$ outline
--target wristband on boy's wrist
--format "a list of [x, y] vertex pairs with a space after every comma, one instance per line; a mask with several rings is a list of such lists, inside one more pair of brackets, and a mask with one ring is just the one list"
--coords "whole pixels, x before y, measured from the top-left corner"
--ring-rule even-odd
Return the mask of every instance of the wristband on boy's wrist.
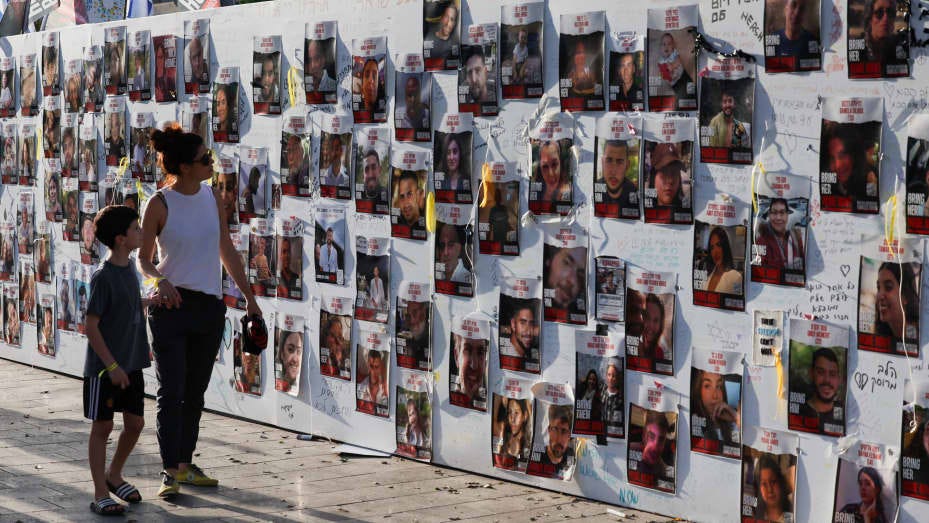
[[104, 372], [109, 373], [117, 369], [119, 366], [118, 362], [114, 361], [113, 363], [101, 370], [98, 374], [98, 378], [103, 376]]

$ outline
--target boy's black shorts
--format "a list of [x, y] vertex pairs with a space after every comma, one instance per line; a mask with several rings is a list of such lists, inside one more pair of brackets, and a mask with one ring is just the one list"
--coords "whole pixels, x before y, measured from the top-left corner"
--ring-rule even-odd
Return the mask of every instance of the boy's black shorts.
[[144, 417], [144, 380], [141, 368], [128, 374], [130, 384], [125, 390], [113, 384], [108, 374], [104, 373], [101, 377], [84, 377], [83, 388], [84, 417], [94, 421], [113, 421], [114, 412], [122, 412]]

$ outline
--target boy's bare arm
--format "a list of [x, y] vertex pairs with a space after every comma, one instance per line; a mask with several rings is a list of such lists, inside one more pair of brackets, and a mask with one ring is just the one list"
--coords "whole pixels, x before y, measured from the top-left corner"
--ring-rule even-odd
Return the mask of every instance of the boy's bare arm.
[[86, 317], [86, 329], [88, 340], [92, 349], [102, 361], [105, 367], [110, 367], [113, 363], [117, 363], [117, 367], [109, 372], [110, 377], [113, 384], [125, 389], [129, 384], [129, 380], [128, 376], [125, 372], [118, 364], [107, 346], [99, 327], [100, 316], [88, 313]]

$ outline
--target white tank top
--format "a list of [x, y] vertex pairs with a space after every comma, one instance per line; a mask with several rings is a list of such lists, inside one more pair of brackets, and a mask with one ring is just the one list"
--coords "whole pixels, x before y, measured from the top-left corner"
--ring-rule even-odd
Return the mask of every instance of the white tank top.
[[167, 217], [165, 225], [157, 239], [159, 256], [161, 260], [157, 268], [174, 286], [217, 296], [222, 300], [222, 278], [219, 243], [220, 239], [220, 227], [217, 206], [211, 187], [202, 184], [200, 190], [194, 195], [185, 195], [170, 189], [162, 190], [167, 203]]

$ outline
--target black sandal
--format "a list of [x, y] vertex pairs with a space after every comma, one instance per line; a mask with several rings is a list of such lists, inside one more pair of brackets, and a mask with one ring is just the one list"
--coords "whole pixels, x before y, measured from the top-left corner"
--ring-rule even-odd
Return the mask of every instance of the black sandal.
[[107, 486], [110, 492], [123, 501], [129, 503], [136, 504], [142, 501], [141, 495], [137, 488], [129, 483], [124, 481], [121, 485], [116, 486], [107, 480]]
[[109, 497], [104, 497], [90, 503], [90, 508], [94, 513], [103, 516], [121, 516], [125, 514], [125, 507]]

